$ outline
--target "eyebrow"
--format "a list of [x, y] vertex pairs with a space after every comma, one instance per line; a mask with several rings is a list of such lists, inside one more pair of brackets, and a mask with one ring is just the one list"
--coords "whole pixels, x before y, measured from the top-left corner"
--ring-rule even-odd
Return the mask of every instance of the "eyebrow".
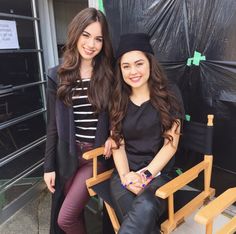
[[[84, 30], [83, 33], [85, 33], [89, 35], [92, 35], [90, 33]], [[103, 36], [96, 36], [96, 38], [99, 38], [103, 39]]]
[[[144, 59], [140, 59], [136, 61], [133, 63], [137, 63], [143, 61], [144, 61]], [[129, 64], [129, 62], [126, 62], [122, 63], [122, 65], [125, 64]]]

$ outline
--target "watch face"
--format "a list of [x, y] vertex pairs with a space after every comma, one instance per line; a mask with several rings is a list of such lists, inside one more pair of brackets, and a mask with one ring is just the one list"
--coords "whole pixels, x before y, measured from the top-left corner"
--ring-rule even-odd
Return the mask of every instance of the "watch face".
[[152, 177], [152, 175], [150, 171], [146, 170], [143, 172], [145, 174], [146, 178], [148, 178]]

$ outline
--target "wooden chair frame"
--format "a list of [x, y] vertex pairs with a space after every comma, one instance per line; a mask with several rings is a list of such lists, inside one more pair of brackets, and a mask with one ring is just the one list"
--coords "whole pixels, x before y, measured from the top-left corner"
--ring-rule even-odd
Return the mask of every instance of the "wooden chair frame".
[[[227, 190], [215, 199], [209, 203], [209, 204], [202, 208], [197, 213], [194, 218], [195, 221], [201, 224], [206, 225], [206, 234], [212, 234], [213, 224], [214, 219], [228, 207], [236, 201], [236, 187]], [[232, 219], [219, 230], [218, 229], [217, 234], [233, 234], [236, 230], [236, 217], [235, 215]]]
[[[96, 195], [96, 193], [92, 188], [93, 186], [109, 179], [111, 176], [114, 169], [111, 169], [102, 173], [98, 174], [97, 173], [97, 162], [98, 156], [103, 155], [104, 149], [104, 147], [100, 147], [93, 150], [91, 150], [83, 154], [83, 158], [87, 160], [93, 160], [93, 177], [89, 178], [91, 179], [86, 180], [86, 183], [90, 196], [92, 196]], [[120, 226], [119, 222], [114, 210], [108, 203], [104, 201], [108, 214], [111, 220], [112, 225], [115, 232], [117, 234], [120, 227]]]
[[[215, 194], [215, 189], [211, 188], [210, 186], [212, 167], [213, 155], [204, 155], [204, 160], [198, 164], [164, 185], [156, 191], [156, 196], [157, 196], [163, 199], [168, 199], [168, 219], [161, 224], [161, 231], [165, 234], [171, 233], [181, 222], [194, 211], [198, 208], [203, 205], [205, 201]], [[197, 196], [184, 206], [175, 213], [174, 210], [174, 193], [198, 177], [199, 173], [204, 171], [204, 190]], [[98, 175], [97, 172], [97, 160], [98, 156], [102, 155], [105, 147], [101, 147], [87, 152], [83, 154], [83, 158], [87, 160], [93, 160], [93, 177], [87, 180], [86, 183], [89, 193], [92, 196], [96, 195], [95, 191], [91, 187], [110, 178], [113, 171], [113, 169], [102, 173]], [[113, 208], [108, 204], [104, 202], [106, 207], [113, 226], [115, 232], [117, 233], [120, 227], [119, 222]], [[208, 115], [208, 126], [213, 126], [213, 115]]]

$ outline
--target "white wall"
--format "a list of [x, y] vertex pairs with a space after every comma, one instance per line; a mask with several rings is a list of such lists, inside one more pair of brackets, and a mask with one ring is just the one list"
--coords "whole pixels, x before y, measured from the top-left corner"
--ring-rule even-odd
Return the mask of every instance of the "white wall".
[[39, 3], [39, 14], [40, 22], [41, 36], [42, 40], [43, 54], [45, 67], [46, 73], [48, 69], [48, 68], [52, 67], [58, 64], [58, 56], [56, 40], [55, 23], [54, 18], [53, 5], [52, 0], [41, 0], [37, 3]]

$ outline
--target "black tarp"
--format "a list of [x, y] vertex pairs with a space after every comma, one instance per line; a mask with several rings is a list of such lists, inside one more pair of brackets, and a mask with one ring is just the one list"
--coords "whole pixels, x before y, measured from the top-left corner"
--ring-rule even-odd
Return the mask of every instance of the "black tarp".
[[[181, 90], [185, 105], [186, 113], [191, 114], [191, 119], [201, 121], [206, 121], [206, 114], [211, 113], [215, 114], [214, 151], [214, 164], [222, 168], [236, 172], [236, 0], [112, 0], [104, 0], [103, 3], [107, 18], [109, 22], [114, 48], [115, 50], [121, 34], [129, 32], [147, 32], [151, 37], [151, 42], [154, 47], [156, 55], [159, 60], [167, 72], [168, 78], [177, 82]], [[187, 66], [188, 59], [193, 57], [195, 51], [206, 57], [205, 60], [201, 60], [199, 65], [195, 65]]]

